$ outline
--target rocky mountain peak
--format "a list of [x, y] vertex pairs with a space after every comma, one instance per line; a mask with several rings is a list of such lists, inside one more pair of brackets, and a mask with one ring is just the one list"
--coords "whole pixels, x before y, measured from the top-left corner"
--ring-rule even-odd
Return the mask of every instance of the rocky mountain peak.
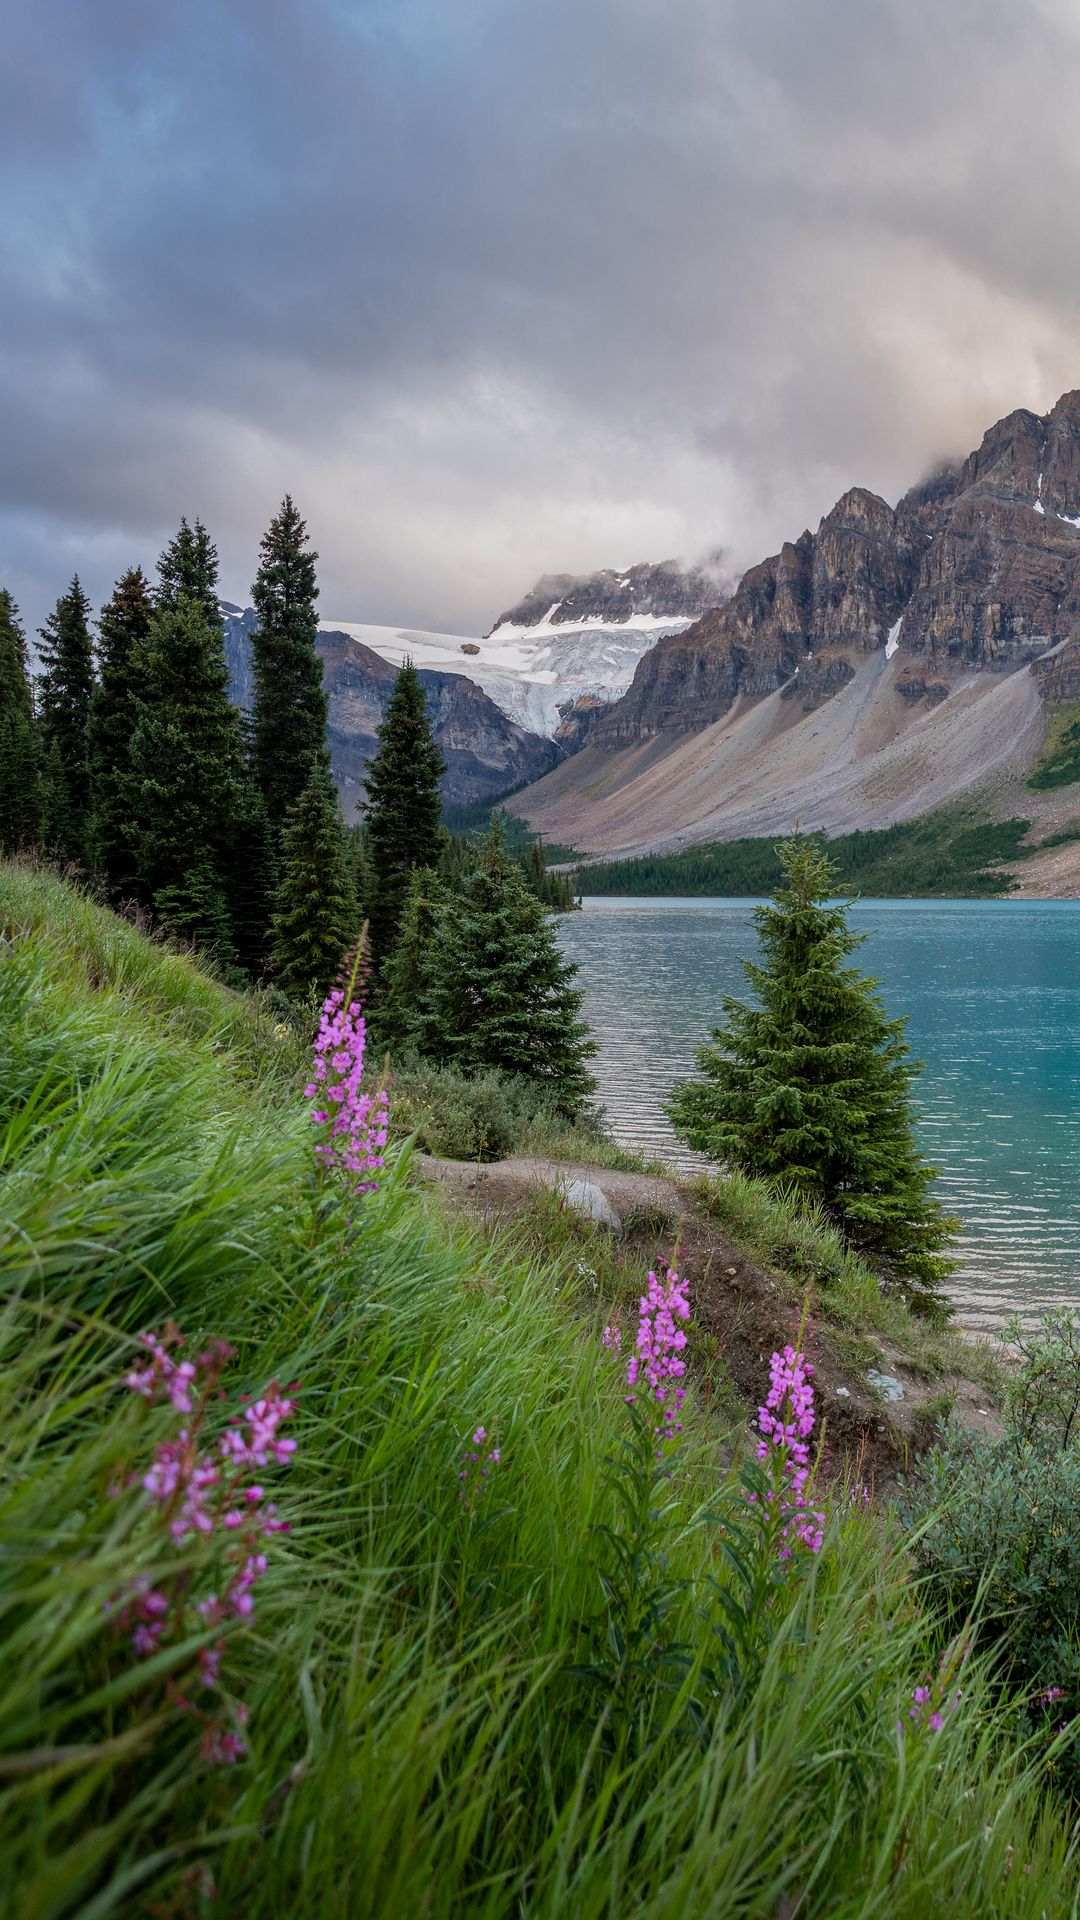
[[[894, 507], [860, 486], [848, 490], [822, 520], [815, 535], [806, 532], [745, 573], [732, 597], [679, 634], [662, 640], [641, 660], [628, 693], [590, 726], [590, 741], [609, 747], [667, 732], [693, 732], [723, 717], [739, 697], [754, 698], [781, 690], [809, 710], [844, 687], [868, 656], [887, 648], [919, 656], [932, 677], [909, 666], [905, 686], [931, 685], [940, 699], [949, 692], [948, 675], [1029, 665], [1067, 641], [1080, 657], [1080, 391], [1066, 393], [1044, 417], [1020, 408], [994, 424], [964, 462], [939, 466]], [[1041, 682], [1045, 687], [1072, 684], [1064, 668]]]
[[507, 629], [528, 630], [539, 627], [566, 628], [588, 625], [621, 625], [630, 621], [663, 623], [693, 620], [728, 596], [735, 582], [725, 570], [721, 553], [699, 567], [686, 567], [676, 560], [638, 564], [623, 570], [603, 569], [585, 576], [545, 574], [521, 601], [500, 615], [490, 633], [494, 636]]

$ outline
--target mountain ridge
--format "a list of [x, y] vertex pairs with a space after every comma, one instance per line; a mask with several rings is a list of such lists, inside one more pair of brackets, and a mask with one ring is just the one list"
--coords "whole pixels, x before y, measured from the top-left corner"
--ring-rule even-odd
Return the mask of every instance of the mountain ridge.
[[[515, 802], [534, 827], [600, 854], [658, 851], [703, 840], [788, 831], [795, 820], [834, 832], [892, 824], [964, 795], [1009, 796], [1015, 812], [1046, 809], [1014, 804], [1046, 734], [1046, 706], [1080, 699], [1080, 392], [1070, 391], [1043, 416], [1021, 408], [994, 424], [968, 458], [939, 467], [905, 493], [895, 507], [862, 487], [850, 488], [820, 522], [744, 573], [729, 601], [654, 646], [639, 663], [628, 692], [593, 716], [581, 751]], [[1053, 803], [1080, 809], [1075, 791]]]

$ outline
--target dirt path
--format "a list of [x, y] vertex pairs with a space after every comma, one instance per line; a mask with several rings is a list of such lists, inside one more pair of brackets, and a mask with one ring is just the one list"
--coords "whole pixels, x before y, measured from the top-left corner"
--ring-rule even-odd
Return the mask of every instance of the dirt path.
[[[641, 1272], [678, 1252], [680, 1270], [689, 1277], [694, 1321], [712, 1340], [723, 1371], [746, 1406], [756, 1407], [767, 1388], [769, 1354], [797, 1338], [802, 1307], [790, 1286], [747, 1257], [698, 1204], [691, 1190], [674, 1178], [522, 1156], [484, 1165], [413, 1156], [418, 1170], [492, 1226], [512, 1220], [539, 1192], [560, 1193], [577, 1214], [598, 1193], [617, 1218], [614, 1227], [595, 1226], [594, 1232], [616, 1231], [620, 1255], [628, 1270]], [[830, 1324], [819, 1297], [805, 1328], [803, 1345], [816, 1368], [815, 1385], [826, 1428], [827, 1467], [835, 1476], [850, 1470], [885, 1493], [928, 1440], [944, 1396], [950, 1396], [963, 1423], [986, 1434], [1000, 1430], [985, 1387], [959, 1373], [925, 1378], [900, 1352], [872, 1335], [861, 1341]], [[871, 1369], [897, 1382], [903, 1397], [887, 1401], [866, 1376]], [[705, 1396], [719, 1386], [705, 1361]], [[574, 1193], [574, 1182], [584, 1185], [585, 1194]]]

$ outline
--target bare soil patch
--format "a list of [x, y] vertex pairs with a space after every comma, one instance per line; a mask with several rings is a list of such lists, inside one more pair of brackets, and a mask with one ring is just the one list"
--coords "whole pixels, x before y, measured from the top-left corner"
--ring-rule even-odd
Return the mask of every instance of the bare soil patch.
[[[965, 1425], [989, 1435], [1001, 1430], [986, 1387], [960, 1373], [926, 1377], [896, 1348], [870, 1334], [861, 1340], [829, 1322], [827, 1296], [820, 1293], [803, 1325], [803, 1305], [790, 1283], [752, 1260], [698, 1206], [691, 1191], [675, 1178], [525, 1156], [480, 1165], [416, 1155], [413, 1161], [422, 1175], [494, 1228], [508, 1222], [542, 1191], [555, 1193], [580, 1180], [598, 1188], [625, 1225], [618, 1252], [627, 1269], [640, 1272], [675, 1259], [689, 1280], [693, 1316], [737, 1398], [754, 1410], [766, 1394], [770, 1353], [800, 1339], [814, 1365], [817, 1402], [824, 1426], [823, 1470], [829, 1478], [855, 1477], [881, 1494], [889, 1493], [931, 1439], [937, 1422], [950, 1402]], [[706, 1402], [721, 1388], [721, 1378], [707, 1357], [697, 1359]], [[897, 1381], [904, 1397], [888, 1400], [866, 1377], [871, 1370]]]

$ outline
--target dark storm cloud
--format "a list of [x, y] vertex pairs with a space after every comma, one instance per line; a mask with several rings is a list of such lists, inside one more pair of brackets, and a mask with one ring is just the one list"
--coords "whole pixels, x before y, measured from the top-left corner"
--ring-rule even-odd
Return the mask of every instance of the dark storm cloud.
[[0, 335], [0, 565], [35, 621], [76, 564], [98, 595], [132, 558], [149, 564], [181, 512], [202, 511], [221, 545], [226, 592], [245, 594], [261, 529], [286, 486], [301, 500], [322, 556], [323, 610], [334, 616], [480, 628], [540, 572], [727, 547], [748, 562], [818, 517], [855, 480], [895, 495], [936, 455], [965, 450], [992, 418], [1018, 404], [1044, 407], [1080, 378], [1080, 278], [1073, 236], [1080, 183], [1080, 15], [1064, 0], [491, 0], [198, 0], [184, 9], [141, 0], [14, 0], [0, 74], [4, 323]]

